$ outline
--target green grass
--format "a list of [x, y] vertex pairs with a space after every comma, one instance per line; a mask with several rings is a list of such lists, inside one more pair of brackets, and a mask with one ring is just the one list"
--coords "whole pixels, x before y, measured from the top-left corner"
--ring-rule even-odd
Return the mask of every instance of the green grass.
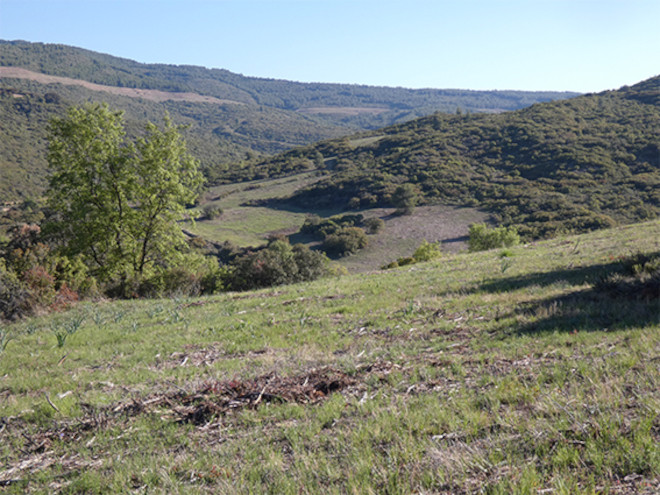
[[[299, 188], [306, 186], [319, 179], [312, 173], [304, 173], [279, 179], [259, 180], [241, 184], [231, 184], [214, 187], [205, 196], [202, 206], [210, 205], [219, 206], [225, 212], [219, 218], [211, 220], [200, 219], [193, 224], [187, 223], [185, 227], [196, 234], [210, 240], [219, 242], [228, 241], [242, 247], [263, 245], [270, 235], [277, 233], [292, 233], [297, 231], [303, 223], [308, 212], [298, 208], [288, 210], [245, 205], [250, 201], [284, 197], [289, 195]], [[330, 214], [335, 212], [320, 211], [319, 214]]]
[[[355, 275], [247, 293], [232, 293], [200, 299], [83, 303], [68, 312], [35, 318], [4, 327], [10, 339], [0, 357], [0, 482], [8, 493], [75, 493], [124, 492], [179, 493], [657, 493], [660, 480], [660, 381], [658, 370], [660, 311], [658, 300], [613, 297], [597, 292], [595, 285], [605, 273], [621, 268], [621, 256], [660, 252], [660, 221], [510, 248], [505, 259], [499, 250], [448, 255], [440, 260], [367, 275]], [[58, 346], [57, 331], [69, 332], [63, 346]]]

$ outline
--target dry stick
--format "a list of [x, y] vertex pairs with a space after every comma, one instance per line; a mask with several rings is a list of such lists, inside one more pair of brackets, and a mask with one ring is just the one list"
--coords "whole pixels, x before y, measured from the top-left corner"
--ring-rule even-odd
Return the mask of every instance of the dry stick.
[[48, 403], [55, 411], [59, 413], [60, 411], [53, 403], [46, 392], [44, 392], [45, 397]]

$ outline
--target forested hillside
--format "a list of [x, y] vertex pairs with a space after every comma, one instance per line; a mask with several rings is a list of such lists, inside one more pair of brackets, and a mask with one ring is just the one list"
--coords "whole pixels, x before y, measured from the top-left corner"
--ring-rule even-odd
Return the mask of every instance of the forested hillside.
[[38, 196], [44, 187], [46, 174], [46, 137], [48, 123], [54, 116], [62, 116], [67, 107], [91, 101], [104, 101], [126, 113], [127, 130], [131, 136], [142, 129], [145, 121], [160, 122], [168, 112], [175, 123], [186, 126], [182, 130], [191, 151], [201, 162], [203, 170], [211, 176], [231, 163], [279, 152], [332, 136], [340, 136], [346, 133], [346, 129], [317, 122], [304, 115], [277, 109], [262, 109], [241, 105], [213, 105], [200, 102], [176, 101], [158, 102], [98, 92], [80, 87], [60, 85], [46, 85], [31, 81], [15, 79], [0, 79], [0, 120], [3, 124], [0, 128], [0, 196], [6, 201]]
[[[269, 155], [318, 141], [408, 120], [440, 110], [454, 112], [458, 108], [472, 112], [497, 112], [526, 106], [536, 102], [570, 97], [572, 93], [498, 91], [424, 90], [333, 84], [309, 84], [245, 77], [225, 70], [188, 66], [145, 64], [68, 46], [0, 40], [0, 69], [20, 67], [33, 73], [0, 72], [0, 119], [3, 124], [0, 132], [0, 198], [10, 201], [40, 194], [45, 178], [45, 134], [47, 122], [70, 105], [91, 101], [106, 101], [114, 108], [125, 110], [128, 130], [142, 128], [143, 120], [160, 121], [168, 111], [175, 123], [189, 126], [184, 133], [192, 151], [200, 160], [208, 176], [213, 178], [230, 164]], [[146, 90], [177, 92], [170, 100], [153, 101], [139, 92]], [[37, 76], [46, 75], [70, 78], [66, 83], [46, 83]], [[106, 91], [84, 87], [85, 82], [108, 86]], [[136, 89], [119, 96], [115, 89]], [[181, 92], [199, 96], [188, 100]]]
[[402, 183], [414, 183], [424, 203], [478, 206], [495, 212], [503, 224], [520, 226], [521, 232], [530, 237], [547, 236], [562, 231], [583, 231], [657, 216], [660, 210], [660, 78], [656, 77], [631, 87], [579, 97], [565, 101], [539, 104], [517, 111], [500, 114], [434, 115], [385, 129], [295, 150], [233, 173], [230, 180], [237, 180], [242, 174], [248, 178], [289, 174], [319, 164], [326, 177], [308, 188], [297, 192], [291, 199], [300, 205], [343, 204], [355, 208], [390, 204], [393, 191]]
[[[501, 111], [521, 108], [540, 101], [568, 98], [576, 93], [505, 91], [482, 91], [431, 89], [420, 90], [343, 84], [303, 83], [281, 80], [247, 77], [221, 69], [208, 69], [196, 66], [177, 66], [161, 64], [146, 64], [68, 46], [14, 41], [0, 41], [0, 66], [17, 66], [43, 73], [80, 79], [96, 83], [124, 87], [157, 89], [169, 91], [191, 91], [219, 98], [289, 110], [307, 109], [312, 114], [316, 108], [321, 118], [336, 120], [338, 114], [321, 111], [322, 107], [369, 107], [391, 113], [386, 116], [372, 116], [373, 122], [363, 115], [359, 120], [340, 113], [342, 120], [362, 122], [361, 127], [377, 126], [438, 111], [454, 111], [458, 107], [468, 111]], [[373, 114], [366, 110], [365, 115]]]

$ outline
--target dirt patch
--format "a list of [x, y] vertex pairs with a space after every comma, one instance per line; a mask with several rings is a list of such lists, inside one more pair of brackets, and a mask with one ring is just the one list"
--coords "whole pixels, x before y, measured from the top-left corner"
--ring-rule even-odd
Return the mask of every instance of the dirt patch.
[[389, 111], [389, 108], [379, 107], [309, 107], [305, 108], [297, 109], [297, 113], [317, 115], [319, 114], [345, 116], [357, 116], [363, 114], [377, 115]]
[[242, 105], [245, 103], [239, 101], [222, 99], [190, 92], [171, 92], [156, 90], [108, 86], [71, 78], [43, 74], [17, 67], [0, 67], [0, 78], [15, 78], [32, 80], [42, 84], [58, 84], [80, 86], [93, 91], [101, 91], [113, 94], [135, 98], [140, 98], [152, 101], [160, 102], [169, 100], [219, 104], [237, 104]]
[[395, 209], [374, 209], [363, 212], [365, 218], [376, 217], [385, 220], [385, 226], [382, 232], [369, 238], [369, 245], [354, 255], [337, 260], [351, 272], [375, 270], [388, 263], [402, 257], [411, 256], [424, 239], [429, 242], [440, 242], [443, 251], [456, 252], [466, 248], [469, 226], [474, 223], [487, 222], [490, 214], [473, 208], [462, 208], [437, 205], [417, 207], [412, 215], [400, 216], [391, 215]]

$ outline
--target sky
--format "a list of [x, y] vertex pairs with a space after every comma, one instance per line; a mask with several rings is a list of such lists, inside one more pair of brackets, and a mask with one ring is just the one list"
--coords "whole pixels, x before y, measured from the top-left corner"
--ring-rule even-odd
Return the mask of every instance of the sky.
[[66, 44], [147, 63], [194, 65], [225, 69], [245, 75], [308, 82], [331, 82], [416, 88], [504, 89], [594, 92], [630, 85], [660, 73], [660, 0], [0, 0], [0, 39]]

